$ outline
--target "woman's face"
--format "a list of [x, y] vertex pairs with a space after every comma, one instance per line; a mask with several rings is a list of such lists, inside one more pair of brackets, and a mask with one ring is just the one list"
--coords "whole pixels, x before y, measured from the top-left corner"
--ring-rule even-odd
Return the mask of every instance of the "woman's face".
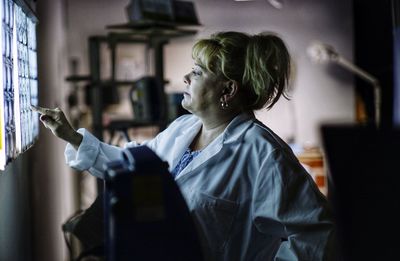
[[186, 88], [184, 92], [184, 97], [182, 101], [182, 106], [187, 110], [194, 114], [203, 115], [206, 113], [210, 113], [215, 112], [220, 109], [220, 99], [222, 94], [223, 86], [223, 82], [220, 78], [208, 71], [204, 68], [198, 64], [195, 64], [191, 72], [184, 76], [184, 81], [186, 85]]

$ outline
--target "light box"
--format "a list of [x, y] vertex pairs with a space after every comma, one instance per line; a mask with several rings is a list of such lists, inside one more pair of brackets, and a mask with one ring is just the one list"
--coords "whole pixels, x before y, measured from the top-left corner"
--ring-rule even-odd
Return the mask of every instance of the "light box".
[[30, 147], [37, 140], [39, 132], [39, 119], [37, 113], [33, 113], [30, 109], [30, 105], [38, 105], [38, 99], [37, 62], [36, 35], [36, 27], [37, 19], [33, 12], [24, 1], [0, 0], [0, 7], [2, 24], [0, 38], [1, 43], [0, 74], [0, 81], [2, 87], [0, 93], [0, 129], [0, 170], [4, 170], [7, 164], [9, 163]]

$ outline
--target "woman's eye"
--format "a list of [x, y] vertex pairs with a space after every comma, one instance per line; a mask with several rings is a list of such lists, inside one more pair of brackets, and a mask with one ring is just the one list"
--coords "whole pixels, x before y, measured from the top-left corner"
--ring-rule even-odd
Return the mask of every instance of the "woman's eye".
[[200, 70], [192, 69], [192, 74], [197, 76], [201, 75], [201, 71]]

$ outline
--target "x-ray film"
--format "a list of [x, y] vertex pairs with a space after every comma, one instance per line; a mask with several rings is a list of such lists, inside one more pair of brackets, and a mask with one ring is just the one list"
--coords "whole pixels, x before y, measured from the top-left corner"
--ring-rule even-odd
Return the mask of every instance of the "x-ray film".
[[0, 71], [0, 82], [2, 82], [2, 88], [0, 92], [0, 103], [4, 106], [0, 106], [0, 169], [4, 170], [6, 165], [30, 147], [34, 143], [38, 136], [39, 128], [39, 122], [38, 115], [30, 110], [30, 104], [38, 105], [37, 64], [36, 37], [36, 24], [31, 15], [28, 16], [27, 11], [12, 0], [0, 0], [0, 5], [2, 25], [0, 37], [2, 50], [1, 54], [0, 63], [2, 67]]

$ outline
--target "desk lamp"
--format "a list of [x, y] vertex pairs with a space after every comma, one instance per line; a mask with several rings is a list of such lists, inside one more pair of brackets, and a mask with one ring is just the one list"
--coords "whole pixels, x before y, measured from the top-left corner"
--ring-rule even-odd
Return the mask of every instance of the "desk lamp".
[[380, 123], [380, 116], [381, 94], [381, 88], [378, 79], [373, 76], [352, 63], [340, 55], [338, 53], [333, 47], [324, 43], [318, 42], [313, 42], [307, 49], [307, 53], [310, 59], [315, 63], [322, 64], [332, 62], [337, 64], [349, 71], [353, 73], [372, 85], [374, 89], [374, 99], [375, 115], [376, 125], [379, 129]]

